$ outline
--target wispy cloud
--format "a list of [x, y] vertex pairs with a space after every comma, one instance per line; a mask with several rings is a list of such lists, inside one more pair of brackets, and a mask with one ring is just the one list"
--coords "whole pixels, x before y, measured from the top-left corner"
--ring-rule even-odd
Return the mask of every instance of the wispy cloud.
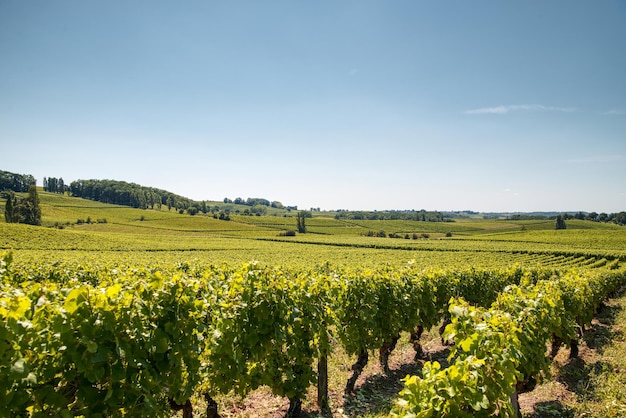
[[608, 111], [603, 114], [610, 115], [626, 115], [626, 109], [612, 109]]
[[617, 155], [602, 155], [582, 157], [563, 160], [566, 163], [577, 164], [600, 163], [604, 163], [617, 162], [626, 160], [626, 155], [615, 154]]
[[521, 111], [534, 112], [573, 112], [577, 109], [573, 108], [557, 107], [536, 104], [530, 105], [502, 105], [494, 107], [480, 108], [468, 110], [463, 113], [472, 115], [479, 114], [504, 114]]

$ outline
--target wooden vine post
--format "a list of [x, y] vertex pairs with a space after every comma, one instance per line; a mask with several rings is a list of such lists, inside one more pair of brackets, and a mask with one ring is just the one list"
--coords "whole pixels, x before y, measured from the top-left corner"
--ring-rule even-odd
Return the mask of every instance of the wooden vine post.
[[319, 355], [317, 369], [317, 403], [321, 413], [326, 414], [330, 412], [328, 393], [328, 355], [330, 350], [330, 346], [326, 321], [324, 321], [321, 328], [319, 345], [318, 346]]

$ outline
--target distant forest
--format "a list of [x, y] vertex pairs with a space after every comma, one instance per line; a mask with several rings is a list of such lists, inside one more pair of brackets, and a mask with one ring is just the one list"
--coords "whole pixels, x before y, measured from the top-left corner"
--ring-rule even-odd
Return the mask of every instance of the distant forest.
[[[615, 223], [621, 225], [626, 225], [626, 212], [623, 211], [618, 213], [609, 213], [611, 214], [594, 212], [584, 213], [579, 211], [575, 213], [564, 213], [559, 215], [564, 221], [569, 219], [586, 220], [605, 223]], [[512, 220], [522, 220], [543, 219], [549, 218], [547, 217], [523, 215], [519, 215], [519, 214], [508, 217]], [[557, 217], [549, 217], [551, 220]]]
[[36, 185], [36, 179], [31, 175], [27, 175], [17, 174], [5, 171], [0, 170], [0, 191], [28, 192], [31, 185], [34, 186]]
[[[143, 186], [133, 183], [111, 180], [78, 180], [72, 182], [66, 190], [73, 196], [113, 204], [123, 205], [143, 209], [160, 209], [165, 206], [169, 210], [174, 209], [179, 212], [194, 215], [200, 212], [205, 213], [221, 211], [219, 206], [212, 206], [205, 201], [196, 201], [161, 189]], [[277, 201], [271, 202], [267, 199], [257, 198], [249, 198], [245, 200], [238, 198], [233, 201], [229, 199], [224, 199], [225, 204], [237, 204], [250, 206], [243, 214], [265, 214], [267, 207], [284, 208], [283, 204]], [[62, 179], [49, 178], [44, 181], [49, 185], [62, 183]]]
[[[142, 209], [161, 209], [162, 206], [167, 206], [168, 209], [173, 209], [186, 211], [191, 208], [194, 208], [199, 203], [190, 199], [164, 190], [116, 180], [95, 180], [80, 180], [72, 181], [67, 190], [72, 196], [112, 204], [122, 205]], [[47, 183], [56, 182], [55, 178], [48, 178]]]
[[340, 210], [335, 214], [335, 219], [354, 220], [409, 220], [429, 222], [451, 222], [454, 220], [449, 216], [447, 216], [442, 213], [437, 211], [415, 210], [406, 210], [402, 211], [398, 210], [378, 211], [356, 211]]

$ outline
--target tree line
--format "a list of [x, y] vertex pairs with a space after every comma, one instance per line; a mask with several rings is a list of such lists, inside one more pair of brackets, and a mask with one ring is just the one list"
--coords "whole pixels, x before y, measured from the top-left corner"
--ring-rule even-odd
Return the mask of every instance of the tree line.
[[77, 180], [70, 183], [69, 187], [69, 191], [72, 196], [97, 201], [104, 203], [115, 204], [143, 209], [159, 209], [163, 206], [167, 206], [168, 210], [172, 209], [185, 211], [195, 206], [200, 204], [182, 196], [157, 188], [142, 186], [138, 184], [114, 180], [95, 180]]
[[69, 186], [65, 185], [63, 178], [47, 177], [43, 177], [43, 190], [47, 192], [57, 193], [62, 194], [69, 192]]
[[226, 204], [233, 204], [251, 206], [265, 206], [280, 209], [292, 209], [297, 210], [297, 206], [293, 207], [285, 207], [281, 202], [277, 201], [270, 201], [264, 198], [249, 198], [245, 199], [238, 197], [234, 199], [224, 198], [223, 201]]
[[394, 210], [386, 211], [358, 211], [338, 210], [335, 215], [335, 219], [350, 220], [409, 220], [429, 222], [452, 222], [451, 218], [438, 211], [414, 210], [398, 211]]
[[621, 225], [626, 225], [626, 212], [623, 211], [618, 213], [599, 213], [593, 212], [587, 213], [577, 212], [576, 214], [572, 215], [566, 213], [562, 215], [564, 220], [570, 219], [587, 220], [596, 222], [615, 223]]
[[[200, 213], [206, 214], [211, 213], [216, 219], [229, 220], [229, 208], [221, 209], [218, 205], [213, 206], [205, 201], [197, 201], [160, 189], [122, 181], [110, 180], [95, 180], [78, 180], [71, 182], [67, 190], [71, 196], [88, 199], [105, 203], [122, 205], [142, 209], [161, 209], [164, 205], [169, 210], [174, 210], [180, 213], [186, 213], [193, 215]], [[240, 203], [241, 198], [232, 201], [224, 198], [224, 203], [246, 204], [251, 207], [242, 212], [247, 215], [264, 215], [269, 207], [283, 208], [281, 202], [269, 202], [268, 200], [259, 198], [249, 199], [244, 203]], [[50, 184], [50, 177], [47, 183]]]
[[[563, 221], [572, 219], [608, 223], [614, 223], [620, 225], [626, 225], [626, 212], [612, 213], [608, 214], [603, 212], [602, 213], [592, 212], [586, 213], [581, 211], [574, 213], [567, 213], [567, 212], [554, 216], [535, 214], [517, 214], [509, 216], [507, 219], [514, 220], [543, 220], [547, 219], [558, 220], [559, 217]], [[492, 217], [495, 219], [499, 218], [499, 214]], [[560, 230], [565, 228], [556, 228]]]
[[0, 191], [7, 190], [17, 192], [28, 192], [30, 186], [36, 186], [36, 179], [31, 175], [26, 175], [18, 174], [0, 170]]

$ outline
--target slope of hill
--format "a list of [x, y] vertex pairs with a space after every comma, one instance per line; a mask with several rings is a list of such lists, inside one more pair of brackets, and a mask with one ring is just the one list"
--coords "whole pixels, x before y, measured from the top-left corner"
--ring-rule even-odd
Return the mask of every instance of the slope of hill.
[[[242, 262], [253, 259], [275, 263], [358, 263], [362, 265], [389, 263], [396, 265], [415, 258], [428, 267], [470, 262], [476, 266], [489, 264], [494, 257], [508, 264], [545, 262], [545, 254], [552, 254], [566, 264], [581, 257], [592, 262], [605, 258], [626, 257], [622, 243], [626, 241], [626, 229], [617, 225], [569, 219], [567, 231], [555, 231], [553, 221], [539, 220], [457, 219], [453, 222], [431, 222], [396, 220], [342, 220], [321, 212], [306, 220], [307, 233], [284, 237], [284, 231], [296, 229], [296, 219], [285, 212], [279, 216], [256, 216], [232, 214], [228, 221], [211, 214], [191, 215], [162, 207], [158, 209], [140, 209], [108, 204], [42, 191], [40, 195], [43, 228], [4, 223], [2, 216], [4, 202], [0, 201], [0, 248], [32, 251], [73, 252], [73, 257], [104, 258], [104, 252], [122, 252], [140, 259], [147, 259], [146, 253], [160, 252], [159, 259], [201, 259], [207, 262], [220, 263], [226, 261]], [[77, 251], [87, 251], [89, 255], [77, 255]]]

